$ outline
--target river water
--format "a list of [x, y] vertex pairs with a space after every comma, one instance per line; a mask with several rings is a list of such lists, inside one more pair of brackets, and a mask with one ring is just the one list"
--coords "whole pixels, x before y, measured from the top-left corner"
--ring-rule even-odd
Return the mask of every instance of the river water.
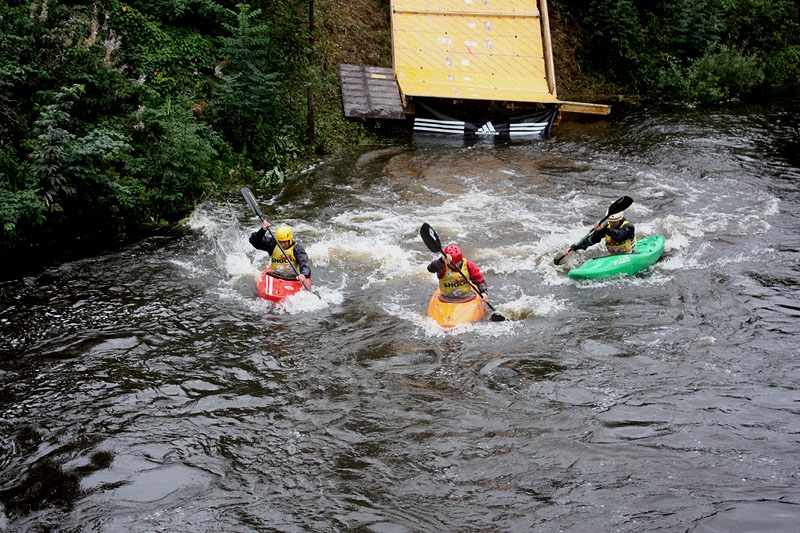
[[[260, 223], [239, 195], [198, 206], [181, 235], [154, 237], [95, 256], [67, 262], [0, 284], [0, 531], [275, 531], [351, 531], [392, 533], [423, 531], [795, 531], [800, 520], [800, 209], [800, 104], [779, 104], [718, 110], [638, 110], [600, 121], [565, 120], [546, 141], [446, 143], [416, 141], [408, 146], [367, 147], [351, 157], [319, 165], [279, 190], [253, 190], [267, 219], [290, 224], [312, 260], [314, 288], [277, 307], [255, 297], [255, 279], [267, 261], [246, 240]], [[551, 259], [586, 232], [622, 194], [635, 200], [626, 213], [641, 236], [664, 234], [667, 248], [659, 263], [634, 277], [585, 282], [570, 281], [566, 271], [602, 251], [595, 247], [556, 267]], [[418, 236], [421, 223], [429, 222], [445, 244], [456, 241], [486, 274], [492, 304], [509, 319], [442, 330], [423, 315], [437, 280], [425, 268], [435, 258]]]

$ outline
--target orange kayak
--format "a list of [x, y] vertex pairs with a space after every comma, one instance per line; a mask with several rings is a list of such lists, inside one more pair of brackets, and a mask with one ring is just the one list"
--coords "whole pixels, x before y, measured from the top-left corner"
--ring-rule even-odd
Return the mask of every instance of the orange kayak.
[[[293, 295], [299, 291], [303, 290], [301, 282], [294, 280], [288, 280], [269, 275], [269, 268], [260, 273], [256, 286], [258, 297], [274, 302], [279, 302]], [[307, 285], [310, 285], [311, 281], [309, 279]]]
[[479, 320], [484, 316], [485, 310], [485, 304], [483, 300], [476, 295], [473, 299], [467, 301], [457, 302], [445, 301], [440, 298], [440, 291], [437, 287], [430, 300], [428, 310], [428, 315], [432, 317], [440, 326], [447, 328]]

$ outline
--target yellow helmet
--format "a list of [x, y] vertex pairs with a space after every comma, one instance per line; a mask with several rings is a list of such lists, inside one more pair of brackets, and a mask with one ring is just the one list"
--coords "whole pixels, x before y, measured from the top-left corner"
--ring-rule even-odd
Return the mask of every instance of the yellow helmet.
[[608, 217], [608, 221], [611, 222], [621, 221], [624, 217], [624, 213], [620, 211], [620, 213], [613, 214]]
[[281, 241], [291, 241], [293, 237], [292, 229], [288, 226], [284, 225], [277, 228], [275, 232], [275, 236], [276, 240]]

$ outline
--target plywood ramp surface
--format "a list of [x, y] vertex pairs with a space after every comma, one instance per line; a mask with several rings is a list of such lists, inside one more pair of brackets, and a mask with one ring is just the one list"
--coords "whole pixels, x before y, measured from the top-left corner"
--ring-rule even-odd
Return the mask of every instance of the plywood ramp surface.
[[446, 98], [525, 102], [558, 102], [548, 86], [546, 67], [546, 51], [543, 36], [541, 13], [535, 0], [392, 0], [392, 35], [394, 70], [401, 91], [404, 95]]

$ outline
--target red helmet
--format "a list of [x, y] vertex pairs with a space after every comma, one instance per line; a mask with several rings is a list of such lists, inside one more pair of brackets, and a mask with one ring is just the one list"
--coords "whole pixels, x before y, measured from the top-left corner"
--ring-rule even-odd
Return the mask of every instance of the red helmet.
[[462, 261], [463, 256], [461, 251], [459, 247], [453, 244], [449, 244], [444, 250], [445, 254], [450, 255], [454, 263], [458, 263]]

